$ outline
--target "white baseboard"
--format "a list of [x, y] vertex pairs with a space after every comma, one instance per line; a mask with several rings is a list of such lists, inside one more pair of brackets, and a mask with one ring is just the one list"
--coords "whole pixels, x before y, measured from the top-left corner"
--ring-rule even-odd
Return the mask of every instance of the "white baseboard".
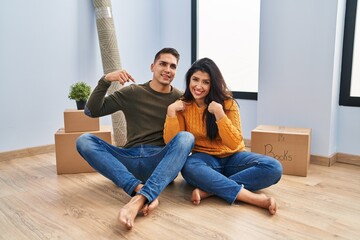
[[0, 152], [0, 161], [4, 161], [12, 159], [19, 158], [27, 157], [46, 153], [55, 152], [55, 145], [53, 144], [49, 145], [47, 145], [36, 147], [27, 148], [18, 150], [4, 152]]

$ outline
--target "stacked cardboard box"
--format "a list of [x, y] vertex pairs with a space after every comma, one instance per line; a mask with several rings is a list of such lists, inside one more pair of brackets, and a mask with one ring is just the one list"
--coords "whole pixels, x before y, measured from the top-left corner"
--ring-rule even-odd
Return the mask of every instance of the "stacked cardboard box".
[[59, 129], [55, 134], [55, 146], [56, 158], [57, 174], [80, 173], [86, 173], [95, 171], [81, 156], [78, 152], [76, 148], [76, 139], [81, 135], [86, 132], [91, 133], [97, 136], [110, 144], [112, 142], [111, 137], [111, 126], [100, 126], [99, 119], [97, 118], [91, 118], [85, 115], [83, 110], [76, 110], [68, 109], [64, 111], [64, 128]]
[[66, 133], [73, 132], [80, 132], [95, 131], [99, 131], [100, 127], [99, 118], [91, 118], [84, 114], [84, 110], [66, 109], [64, 112], [64, 129]]
[[251, 151], [273, 157], [280, 161], [283, 167], [283, 174], [299, 176], [307, 176], [310, 157], [310, 147], [311, 129], [307, 128], [295, 128], [278, 126], [260, 125], [251, 131]]

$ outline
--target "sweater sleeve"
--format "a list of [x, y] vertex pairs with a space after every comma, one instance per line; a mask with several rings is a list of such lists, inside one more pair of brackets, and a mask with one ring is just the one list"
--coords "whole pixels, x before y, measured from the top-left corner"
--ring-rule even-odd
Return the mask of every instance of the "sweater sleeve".
[[179, 113], [177, 113], [177, 117], [170, 117], [166, 116], [165, 124], [164, 125], [164, 140], [165, 144], [166, 144], [171, 141], [173, 137], [175, 137], [178, 132], [186, 130], [185, 129], [185, 124], [183, 115]]
[[87, 116], [95, 118], [95, 117], [99, 117], [111, 114], [119, 110], [119, 105], [115, 99], [116, 98], [112, 95], [106, 96], [107, 91], [111, 84], [111, 82], [106, 81], [103, 76], [98, 82], [98, 85], [97, 85], [87, 101], [84, 112]]
[[235, 149], [239, 147], [239, 145], [243, 144], [243, 139], [241, 127], [240, 114], [236, 103], [233, 99], [232, 101], [228, 101], [225, 105], [226, 111], [225, 109], [226, 116], [219, 120], [217, 123], [219, 131], [219, 134], [222, 140], [223, 144], [224, 144], [231, 149]]

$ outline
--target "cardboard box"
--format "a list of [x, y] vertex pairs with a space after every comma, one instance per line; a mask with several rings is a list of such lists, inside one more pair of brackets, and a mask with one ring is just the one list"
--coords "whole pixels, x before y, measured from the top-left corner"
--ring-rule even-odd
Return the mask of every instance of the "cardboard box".
[[84, 110], [66, 109], [64, 112], [64, 128], [66, 133], [75, 132], [100, 131], [100, 125], [99, 118], [92, 118], [85, 115]]
[[296, 128], [264, 125], [260, 125], [251, 131], [251, 151], [257, 153], [273, 157], [280, 161], [283, 167], [283, 174], [299, 176], [307, 176], [310, 157], [310, 149], [311, 129], [305, 128]]
[[[57, 174], [80, 173], [96, 172], [82, 157], [78, 152], [76, 148], [76, 140], [79, 136], [83, 134], [84, 132], [65, 133], [64, 129], [59, 129], [55, 134], [55, 148], [56, 160]], [[101, 126], [100, 131], [95, 131], [89, 132], [95, 135], [107, 142], [111, 144], [111, 126]]]

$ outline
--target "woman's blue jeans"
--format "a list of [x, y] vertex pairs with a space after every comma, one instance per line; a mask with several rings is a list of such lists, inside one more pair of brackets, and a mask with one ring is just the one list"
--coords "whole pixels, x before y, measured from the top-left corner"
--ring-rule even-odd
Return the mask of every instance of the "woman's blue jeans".
[[126, 148], [116, 147], [89, 133], [85, 133], [78, 138], [76, 143], [78, 152], [94, 169], [104, 176], [110, 179], [118, 186], [131, 196], [135, 195], [134, 189], [140, 184], [145, 184], [138, 193], [146, 197], [150, 203], [157, 198], [167, 185], [177, 177], [194, 145], [194, 138], [192, 134], [187, 132], [179, 132], [168, 144], [163, 147], [144, 145], [138, 147]]
[[236, 153], [228, 157], [223, 158], [219, 158], [203, 153], [193, 153], [187, 160], [181, 172], [185, 180], [190, 184], [204, 191], [215, 195], [224, 199], [230, 204], [234, 203], [238, 194], [243, 187], [250, 191], [256, 191], [270, 186], [278, 182], [282, 175], [282, 166], [280, 162], [272, 157], [244, 151]]

